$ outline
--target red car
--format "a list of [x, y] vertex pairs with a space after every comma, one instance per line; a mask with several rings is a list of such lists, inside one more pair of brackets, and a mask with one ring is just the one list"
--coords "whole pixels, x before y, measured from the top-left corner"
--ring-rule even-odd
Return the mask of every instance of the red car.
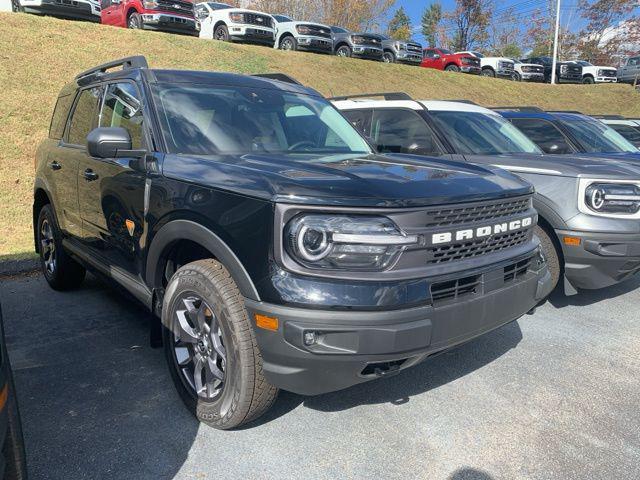
[[101, 23], [125, 28], [155, 30], [198, 36], [199, 32], [199, 25], [196, 21], [193, 0], [157, 0], [153, 1], [141, 0], [101, 0]]
[[420, 66], [427, 68], [432, 68], [445, 71], [461, 72], [479, 75], [481, 72], [481, 62], [477, 57], [463, 53], [457, 54], [442, 48], [426, 48], [423, 53], [423, 59]]

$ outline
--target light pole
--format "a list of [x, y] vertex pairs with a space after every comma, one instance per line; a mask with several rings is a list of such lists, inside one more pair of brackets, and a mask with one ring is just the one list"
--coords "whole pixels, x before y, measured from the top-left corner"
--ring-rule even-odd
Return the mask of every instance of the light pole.
[[556, 68], [558, 48], [559, 35], [560, 15], [560, 6], [561, 0], [556, 0], [557, 4], [556, 9], [555, 28], [554, 41], [552, 63], [551, 84], [556, 84]]

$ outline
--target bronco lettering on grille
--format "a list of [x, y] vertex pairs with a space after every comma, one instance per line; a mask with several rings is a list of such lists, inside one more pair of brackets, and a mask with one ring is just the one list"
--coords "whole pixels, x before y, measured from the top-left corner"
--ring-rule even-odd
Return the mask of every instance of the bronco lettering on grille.
[[465, 229], [449, 232], [443, 232], [432, 234], [431, 241], [432, 245], [444, 244], [455, 241], [459, 241], [470, 240], [478, 238], [489, 237], [495, 234], [510, 232], [531, 226], [533, 223], [533, 217], [525, 217], [525, 218], [488, 226], [477, 227], [472, 229]]

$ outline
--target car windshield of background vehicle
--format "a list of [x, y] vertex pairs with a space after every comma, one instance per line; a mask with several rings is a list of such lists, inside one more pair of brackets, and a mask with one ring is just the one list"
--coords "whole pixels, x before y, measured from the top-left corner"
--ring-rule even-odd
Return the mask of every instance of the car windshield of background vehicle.
[[349, 31], [345, 29], [340, 27], [334, 27], [336, 26], [332, 27], [331, 28], [332, 32], [335, 33], [341, 33], [339, 34], [349, 33]]
[[512, 124], [499, 115], [476, 112], [442, 111], [430, 111], [436, 123], [443, 131], [458, 153], [465, 154], [483, 154], [490, 155], [520, 153], [542, 154], [539, 148]]
[[586, 61], [577, 61], [576, 63], [582, 66], [593, 66], [590, 62]]
[[308, 95], [298, 94], [272, 89], [263, 89], [198, 85], [190, 86], [156, 84], [153, 92], [169, 152], [200, 155], [266, 153], [363, 154], [373, 153], [368, 144], [352, 125], [325, 99]]
[[617, 132], [608, 126], [596, 120], [574, 119], [576, 120], [565, 120], [563, 123], [573, 136], [580, 142], [587, 153], [625, 153], [630, 152], [637, 153], [640, 151]]
[[611, 124], [610, 127], [615, 130], [627, 140], [635, 146], [640, 146], [640, 128], [628, 125], [618, 124]]
[[472, 52], [468, 52], [470, 53], [478, 58], [484, 58], [484, 55], [479, 52], [475, 51], [470, 51]]
[[289, 17], [282, 15], [272, 15], [272, 16], [276, 21], [281, 23], [292, 22], [293, 20]]
[[440, 52], [445, 55], [449, 55], [453, 53], [449, 50], [445, 49], [440, 49]]
[[230, 5], [221, 3], [207, 2], [207, 5], [213, 10], [220, 10], [234, 8]]

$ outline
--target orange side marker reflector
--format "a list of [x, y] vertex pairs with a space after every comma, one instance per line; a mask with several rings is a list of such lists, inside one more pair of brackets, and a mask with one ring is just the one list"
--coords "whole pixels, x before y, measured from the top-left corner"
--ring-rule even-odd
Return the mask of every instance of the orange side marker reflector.
[[277, 318], [264, 315], [260, 314], [255, 314], [256, 325], [261, 328], [273, 331], [277, 331], [278, 329], [279, 322]]
[[565, 236], [563, 239], [564, 244], [570, 246], [579, 246], [581, 243], [581, 239], [578, 237], [573, 237]]
[[1, 412], [4, 408], [8, 399], [8, 384], [5, 384], [5, 385], [1, 392], [0, 393], [0, 410]]

